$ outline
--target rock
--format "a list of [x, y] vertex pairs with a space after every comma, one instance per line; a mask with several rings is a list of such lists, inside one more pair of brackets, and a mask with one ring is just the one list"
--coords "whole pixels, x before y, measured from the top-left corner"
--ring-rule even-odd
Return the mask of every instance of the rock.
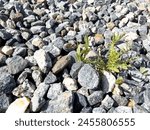
[[43, 107], [42, 108], [41, 112], [46, 113], [69, 113], [73, 112], [74, 96], [72, 92], [64, 91], [66, 92], [64, 92], [60, 95], [59, 95], [57, 99], [51, 100]]
[[37, 87], [42, 81], [43, 80], [41, 71], [39, 70], [34, 70], [32, 73], [32, 77], [34, 81], [36, 84]]
[[30, 32], [25, 31], [21, 33], [21, 35], [23, 38], [23, 39], [27, 40], [26, 41], [30, 39], [31, 35]]
[[55, 74], [59, 73], [61, 71], [66, 67], [67, 67], [67, 66], [70, 62], [71, 61], [71, 57], [67, 55], [62, 57], [61, 57], [54, 65], [52, 69], [52, 72]]
[[32, 97], [34, 92], [36, 88], [34, 84], [27, 79], [22, 83], [24, 84], [20, 85], [17, 87], [12, 91], [13, 95], [15, 95], [17, 97], [26, 97], [31, 98]]
[[9, 46], [5, 46], [1, 48], [3, 49], [1, 51], [6, 55], [12, 55], [13, 51], [13, 47]]
[[55, 83], [53, 82], [57, 81], [57, 77], [50, 71], [44, 80], [44, 83], [48, 84]]
[[93, 108], [92, 113], [106, 113], [106, 110], [104, 108], [100, 107], [95, 107], [97, 108]]
[[98, 55], [95, 51], [91, 50], [92, 51], [89, 51], [85, 57], [85, 59], [88, 59], [93, 60], [97, 58], [98, 56]]
[[103, 71], [102, 81], [102, 85], [101, 88], [102, 86], [102, 91], [106, 93], [111, 92], [112, 92], [112, 91], [115, 86], [116, 79], [112, 73], [105, 71]]
[[34, 39], [33, 37], [32, 44], [37, 47], [42, 48], [42, 46], [44, 46], [43, 40], [41, 38], [37, 37], [35, 37]]
[[55, 84], [51, 84], [47, 94], [47, 98], [52, 99], [52, 100], [57, 98], [59, 95], [63, 93], [64, 88], [62, 84], [60, 83], [53, 83]]
[[82, 87], [86, 87], [88, 89], [94, 89], [98, 88], [99, 82], [99, 76], [98, 72], [94, 69], [88, 64], [86, 64], [79, 70], [78, 77], [78, 81]]
[[94, 39], [96, 43], [103, 43], [104, 41], [104, 36], [101, 34], [95, 34], [95, 35]]
[[67, 52], [69, 52], [75, 50], [77, 46], [73, 40], [69, 41], [68, 43], [64, 44], [63, 49]]
[[18, 98], [13, 102], [12, 102], [6, 111], [6, 113], [13, 113], [11, 114], [16, 113], [25, 113], [30, 103], [30, 100], [28, 98], [24, 97], [22, 98]]
[[113, 108], [114, 102], [114, 100], [108, 95], [106, 95], [106, 96], [102, 101], [101, 105], [107, 110], [109, 110], [112, 106]]
[[92, 94], [87, 97], [88, 101], [91, 106], [95, 105], [99, 103], [103, 100], [104, 93], [101, 91], [94, 91]]
[[132, 113], [132, 108], [131, 107], [123, 106], [118, 106], [118, 108], [117, 106], [113, 112], [114, 113]]
[[0, 53], [0, 66], [5, 64], [6, 58], [6, 56], [4, 54]]
[[11, 11], [10, 16], [11, 19], [16, 22], [21, 21], [22, 21], [23, 17], [22, 13], [18, 12], [15, 13], [14, 11]]
[[77, 83], [77, 81], [69, 77], [65, 77], [63, 81], [63, 84], [65, 88], [69, 91], [74, 91], [75, 89], [75, 92], [78, 88]]
[[8, 108], [11, 102], [11, 97], [6, 95], [7, 94], [0, 94], [0, 113], [5, 112], [7, 108]]
[[106, 24], [107, 28], [111, 30], [112, 30], [115, 26], [114, 22], [110, 22]]
[[30, 29], [33, 34], [38, 34], [42, 32], [43, 31], [45, 31], [45, 26], [32, 26]]
[[147, 23], [147, 19], [146, 16], [140, 15], [138, 17], [138, 23], [142, 25], [145, 25]]
[[74, 63], [71, 68], [70, 73], [71, 77], [75, 79], [77, 79], [79, 70], [80, 70], [83, 65], [83, 63], [81, 62], [76, 62], [78, 63]]
[[132, 41], [137, 39], [138, 37], [138, 35], [137, 34], [133, 32], [128, 32], [130, 33], [126, 33], [125, 37], [125, 41]]
[[31, 70], [29, 69], [25, 69], [19, 76], [17, 80], [18, 83], [21, 84], [24, 82], [31, 73]]
[[94, 3], [94, 0], [89, 0], [87, 1], [89, 5]]
[[64, 41], [61, 37], [56, 38], [55, 40], [53, 40], [52, 44], [57, 47], [61, 50], [62, 49], [65, 42]]
[[14, 77], [9, 74], [5, 73], [1, 75], [0, 78], [0, 93], [7, 93], [5, 94], [9, 93], [8, 94], [12, 92], [12, 90], [16, 87], [16, 83], [14, 78], [12, 78]]
[[49, 46], [43, 46], [43, 50], [44, 50], [49, 53], [53, 55], [55, 57], [59, 56], [61, 52], [59, 48], [51, 44], [47, 45]]
[[144, 25], [142, 26], [141, 26], [138, 28], [138, 32], [140, 36], [146, 36], [148, 33], [148, 27]]
[[134, 19], [135, 15], [133, 12], [129, 12], [126, 16], [126, 18], [127, 18], [131, 21]]
[[148, 106], [150, 106], [150, 88], [147, 88], [144, 92], [144, 103]]
[[135, 105], [133, 108], [133, 113], [149, 113], [149, 111], [143, 107], [138, 105]]
[[119, 29], [120, 28], [126, 25], [128, 21], [128, 18], [124, 18], [120, 21], [119, 25]]
[[37, 85], [37, 88], [34, 93], [34, 95], [31, 100], [31, 106], [30, 106], [32, 111], [35, 112], [39, 111], [41, 108], [46, 102], [46, 99], [45, 101], [44, 97], [49, 88], [49, 85], [45, 84], [46, 83], [41, 83], [41, 85], [40, 83], [38, 87]]
[[117, 106], [126, 106], [128, 103], [129, 102], [127, 98], [119, 95], [113, 95], [113, 98], [115, 102], [114, 104]]
[[13, 56], [12, 58], [8, 58], [6, 61], [6, 65], [7, 63], [9, 73], [14, 74], [20, 73], [22, 71], [26, 68], [28, 64], [27, 60], [25, 60], [20, 56]]
[[0, 29], [0, 38], [2, 38], [4, 40], [8, 40], [12, 38], [12, 34], [10, 33], [5, 29]]
[[84, 107], [81, 111], [80, 113], [92, 113], [92, 108], [90, 107]]
[[88, 88], [82, 87], [77, 91], [80, 95], [81, 94], [87, 97], [89, 94], [89, 90], [87, 89]]
[[23, 47], [16, 47], [13, 53], [13, 56], [19, 55], [20, 56], [25, 57], [27, 53], [27, 48]]
[[39, 49], [41, 50], [37, 50], [34, 54], [34, 57], [39, 67], [43, 73], [47, 73], [50, 69], [52, 66], [52, 62], [50, 56], [49, 57], [48, 53], [46, 53], [43, 49]]

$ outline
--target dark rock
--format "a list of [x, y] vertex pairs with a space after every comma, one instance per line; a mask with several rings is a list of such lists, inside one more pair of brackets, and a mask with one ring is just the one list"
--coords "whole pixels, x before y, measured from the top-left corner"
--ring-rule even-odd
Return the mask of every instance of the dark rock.
[[0, 66], [4, 65], [6, 60], [6, 56], [4, 54], [0, 53]]
[[147, 23], [147, 19], [146, 16], [140, 15], [138, 17], [138, 23], [142, 25], [145, 25]]
[[142, 36], [146, 36], [148, 33], [148, 27], [145, 25], [141, 26], [140, 26], [138, 30], [139, 35]]
[[0, 93], [3, 93], [1, 92], [8, 94], [6, 93], [11, 93], [14, 88], [16, 87], [16, 83], [13, 77], [14, 76], [10, 76], [12, 75], [6, 73], [6, 74], [1, 75], [0, 78]]
[[99, 103], [103, 100], [104, 93], [101, 91], [94, 91], [92, 94], [87, 97], [88, 101], [91, 106], [94, 105], [98, 104]]
[[55, 84], [51, 84], [47, 94], [47, 98], [52, 99], [52, 100], [57, 98], [59, 95], [63, 93], [64, 88], [62, 84], [60, 83], [53, 83]]
[[14, 50], [13, 55], [14, 56], [18, 55], [24, 57], [25, 57], [27, 53], [27, 48], [23, 47], [18, 47]]
[[25, 60], [20, 56], [13, 56], [12, 58], [8, 58], [6, 61], [6, 63], [8, 67], [8, 71], [12, 74], [16, 74], [22, 71], [26, 68], [28, 64], [27, 60]]
[[73, 112], [73, 109], [74, 97], [73, 93], [68, 91], [63, 92], [61, 95], [59, 95], [57, 99], [51, 100], [44, 105], [41, 110], [42, 113], [69, 113]]
[[2, 38], [4, 40], [8, 40], [12, 38], [12, 34], [8, 32], [8, 31], [4, 29], [0, 29], [0, 38]]
[[94, 89], [98, 88], [99, 82], [99, 76], [98, 72], [94, 69], [88, 64], [86, 64], [79, 70], [78, 77], [78, 81], [82, 87], [85, 87], [89, 89]]

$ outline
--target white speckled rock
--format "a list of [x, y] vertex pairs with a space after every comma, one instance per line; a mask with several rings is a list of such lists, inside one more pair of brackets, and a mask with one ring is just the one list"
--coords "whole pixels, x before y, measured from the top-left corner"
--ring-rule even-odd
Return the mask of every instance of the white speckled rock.
[[132, 41], [137, 39], [138, 37], [138, 35], [137, 34], [133, 32], [130, 32], [126, 34], [125, 37], [125, 41]]
[[17, 99], [13, 102], [12, 102], [6, 111], [6, 113], [25, 113], [25, 112], [27, 109], [30, 103], [30, 100], [28, 98], [24, 97], [23, 98], [19, 98]]
[[42, 72], [47, 73], [50, 69], [52, 66], [52, 62], [50, 56], [49, 57], [48, 53], [46, 53], [43, 49], [39, 49], [41, 50], [37, 50], [34, 54], [34, 57], [37, 62], [38, 65]]

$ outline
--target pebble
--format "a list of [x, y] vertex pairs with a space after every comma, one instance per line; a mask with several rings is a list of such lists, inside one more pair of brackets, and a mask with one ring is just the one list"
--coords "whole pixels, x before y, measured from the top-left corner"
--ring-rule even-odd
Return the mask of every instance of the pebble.
[[42, 78], [42, 74], [40, 70], [34, 70], [32, 73], [32, 77], [37, 87], [42, 81], [44, 79]]
[[60, 95], [59, 95], [57, 99], [51, 100], [46, 104], [44, 106], [41, 111], [43, 113], [72, 113], [73, 111], [74, 96], [72, 92], [66, 91], [64, 92]]
[[71, 57], [67, 55], [62, 57], [61, 57], [54, 65], [52, 69], [52, 72], [55, 74], [59, 73], [61, 71], [66, 67], [67, 67], [67, 66], [70, 62], [71, 61]]
[[97, 71], [90, 66], [89, 64], [85, 64], [79, 71], [78, 76], [78, 81], [82, 87], [84, 87], [88, 89], [94, 89], [98, 88], [99, 82], [100, 78], [99, 80], [99, 75]]
[[95, 105], [99, 103], [101, 103], [102, 99], [103, 101], [104, 93], [101, 91], [94, 91], [92, 94], [87, 97], [88, 101], [91, 106]]
[[48, 53], [46, 53], [43, 49], [39, 49], [41, 50], [37, 50], [34, 54], [34, 57], [40, 69], [43, 73], [47, 73], [50, 69], [52, 66], [52, 62], [50, 56], [49, 57]]
[[62, 83], [63, 83], [64, 87], [69, 91], [76, 91], [78, 89], [77, 82], [76, 80], [69, 77], [65, 77]]
[[9, 73], [14, 74], [20, 73], [22, 71], [26, 68], [28, 64], [27, 60], [24, 59], [20, 56], [13, 56], [12, 58], [8, 58], [6, 61], [6, 65], [7, 63]]
[[44, 83], [49, 84], [53, 83], [57, 81], [57, 77], [50, 71], [47, 75], [44, 80]]
[[11, 55], [15, 56], [18, 55], [22, 57], [25, 57], [27, 54], [27, 48], [23, 47], [16, 47], [14, 50], [13, 54]]
[[30, 103], [30, 100], [28, 98], [24, 97], [20, 98], [18, 98], [13, 102], [12, 102], [6, 111], [6, 113], [13, 113], [11, 114], [16, 113], [25, 113]]
[[60, 83], [53, 83], [55, 84], [51, 84], [47, 94], [47, 98], [52, 99], [52, 100], [57, 98], [59, 95], [63, 93], [64, 89], [63, 85]]
[[45, 26], [32, 26], [30, 29], [33, 34], [38, 34], [42, 32], [43, 31], [45, 31]]
[[44, 44], [41, 38], [37, 37], [32, 40], [32, 44], [37, 47], [41, 48]]

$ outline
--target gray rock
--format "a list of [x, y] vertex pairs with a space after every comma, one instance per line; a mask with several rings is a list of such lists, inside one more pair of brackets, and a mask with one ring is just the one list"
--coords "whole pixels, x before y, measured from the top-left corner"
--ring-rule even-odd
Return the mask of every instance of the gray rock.
[[1, 92], [8, 94], [6, 93], [11, 93], [14, 88], [16, 87], [16, 83], [13, 77], [14, 76], [12, 76], [9, 74], [6, 73], [0, 76], [0, 93], [3, 93]]
[[147, 88], [144, 92], [144, 103], [148, 105], [149, 107], [150, 105], [150, 88]]
[[52, 69], [52, 72], [55, 74], [59, 73], [61, 71], [66, 67], [67, 67], [67, 66], [70, 62], [71, 61], [71, 57], [67, 55], [62, 57], [61, 57], [54, 65]]
[[98, 72], [94, 69], [88, 64], [86, 64], [79, 70], [78, 77], [78, 81], [82, 87], [86, 87], [88, 89], [94, 89], [98, 88], [99, 82], [99, 76]]
[[44, 27], [46, 26], [32, 26], [30, 29], [33, 34], [38, 34], [42, 32], [43, 30], [44, 32], [46, 28]]
[[81, 111], [80, 113], [92, 113], [92, 108], [90, 107], [84, 107]]
[[83, 62], [76, 62], [78, 63], [74, 63], [71, 68], [70, 73], [71, 77], [75, 79], [77, 79], [79, 70], [80, 70], [83, 65]]
[[31, 36], [30, 32], [25, 31], [21, 33], [21, 35], [23, 38], [24, 39], [27, 41], [27, 39], [28, 41]]
[[8, 40], [12, 38], [12, 34], [10, 33], [5, 29], [0, 29], [0, 38], [2, 38], [4, 40]]
[[50, 53], [51, 54], [55, 57], [59, 56], [61, 52], [59, 48], [51, 44], [47, 45], [49, 46], [43, 46], [43, 50], [45, 50], [45, 51]]
[[54, 100], [52, 99], [56, 99], [59, 95], [63, 93], [64, 88], [62, 84], [60, 83], [53, 83], [55, 84], [51, 84], [49, 89], [47, 95], [48, 98]]
[[137, 106], [136, 104], [133, 108], [133, 113], [148, 113], [150, 112], [143, 107], [138, 105]]
[[82, 107], [87, 107], [88, 106], [88, 102], [86, 96], [83, 95], [79, 93], [76, 93], [75, 102], [74, 106], [78, 107], [77, 106], [84, 108]]
[[113, 99], [114, 99], [116, 105], [119, 106], [126, 106], [128, 103], [128, 99], [125, 97], [118, 95], [113, 95]]
[[118, 108], [117, 106], [113, 112], [114, 113], [132, 113], [132, 108], [131, 107], [123, 106], [118, 106]]
[[17, 80], [18, 83], [21, 84], [24, 82], [31, 73], [31, 70], [29, 69], [25, 69], [19, 76]]
[[34, 70], [32, 73], [32, 77], [34, 81], [36, 84], [37, 87], [42, 81], [43, 80], [41, 71], [39, 70]]
[[32, 97], [34, 92], [36, 88], [34, 84], [27, 79], [22, 83], [24, 84], [22, 84], [17, 87], [12, 91], [13, 95], [17, 96], [18, 97], [27, 97], [31, 98]]
[[144, 102], [144, 92], [139, 92], [141, 93], [137, 93], [133, 98], [136, 104], [143, 104]]
[[63, 47], [65, 42], [64, 41], [61, 37], [56, 38], [55, 40], [53, 40], [52, 44], [57, 47], [61, 50]]
[[87, 97], [88, 101], [91, 106], [94, 105], [98, 104], [99, 103], [103, 100], [104, 93], [101, 91], [94, 91], [92, 94]]
[[147, 23], [147, 19], [146, 16], [142, 15], [139, 15], [138, 18], [138, 23], [142, 25], [145, 25]]
[[102, 101], [101, 105], [107, 110], [109, 110], [112, 106], [113, 108], [114, 102], [114, 100], [108, 95], [106, 95], [106, 96]]
[[34, 57], [40, 69], [43, 73], [47, 73], [49, 71], [52, 66], [52, 62], [50, 57], [48, 53], [46, 53], [43, 49], [39, 49], [41, 50], [37, 50], [34, 54]]
[[5, 64], [6, 58], [6, 56], [4, 54], [0, 53], [0, 66]]
[[20, 56], [13, 56], [12, 58], [8, 58], [6, 61], [6, 63], [8, 67], [8, 71], [12, 74], [16, 74], [22, 71], [26, 68], [28, 64], [27, 60], [24, 59]]
[[69, 113], [73, 112], [74, 96], [72, 92], [64, 91], [66, 92], [64, 92], [60, 95], [59, 95], [57, 99], [51, 100], [45, 105], [43, 106], [41, 112], [46, 113]]
[[97, 108], [93, 108], [92, 113], [106, 113], [106, 110], [104, 108], [100, 107], [95, 107]]
[[89, 94], [89, 90], [87, 88], [83, 87], [81, 87], [77, 92], [87, 97]]
[[27, 53], [27, 48], [23, 47], [19, 47], [15, 48], [15, 49], [13, 53], [13, 56], [19, 55], [20, 56], [25, 57]]
[[22, 20], [29, 22], [27, 23], [31, 23], [35, 21], [36, 19], [37, 18], [33, 15], [30, 15], [26, 17]]
[[148, 33], [148, 27], [146, 25], [142, 25], [144, 26], [140, 26], [138, 29], [138, 32], [140, 36], [146, 36]]
[[44, 80], [44, 83], [48, 84], [55, 83], [53, 82], [57, 81], [57, 77], [50, 71]]
[[3, 112], [5, 112], [9, 106], [11, 102], [11, 98], [5, 94], [0, 94], [0, 113]]

